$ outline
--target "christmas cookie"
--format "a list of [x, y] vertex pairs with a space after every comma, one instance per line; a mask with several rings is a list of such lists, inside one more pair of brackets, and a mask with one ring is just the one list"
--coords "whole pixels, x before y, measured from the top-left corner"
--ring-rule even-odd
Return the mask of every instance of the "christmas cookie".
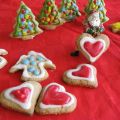
[[4, 67], [7, 63], [7, 60], [5, 58], [1, 57], [1, 55], [7, 55], [8, 53], [6, 50], [2, 49], [0, 49], [0, 65], [0, 69]]
[[33, 51], [31, 51], [27, 54], [29, 55], [22, 55], [16, 64], [12, 67], [11, 66], [10, 73], [13, 73], [19, 70], [23, 70], [23, 73], [21, 79], [24, 81], [34, 80], [35, 81], [40, 81], [44, 80], [48, 78], [48, 74], [45, 68], [55, 69], [56, 68], [54, 64], [53, 64], [51, 60], [47, 59], [42, 53], [38, 53]]
[[73, 111], [74, 111], [75, 107], [76, 109], [77, 102], [76, 98], [70, 93], [66, 92], [64, 87], [56, 83], [51, 83], [49, 84], [45, 87], [43, 89], [37, 104], [35, 110], [37, 113], [45, 115], [46, 114], [56, 114], [69, 113]]
[[64, 23], [64, 22], [61, 18], [61, 14], [60, 14], [56, 5], [55, 6], [55, 1], [53, 0], [45, 0], [44, 5], [43, 3], [43, 8], [42, 8], [38, 17], [38, 19], [40, 26], [41, 27], [45, 29], [51, 30], [56, 28], [58, 26]]
[[30, 82], [25, 82], [22, 84], [18, 86], [10, 88], [4, 91], [0, 94], [0, 102], [3, 107], [14, 110], [20, 112], [32, 115], [33, 114], [36, 102], [42, 88], [40, 84], [36, 82], [32, 81], [28, 81]]
[[85, 7], [85, 11], [88, 17], [93, 11], [99, 11], [99, 14], [101, 23], [103, 23], [109, 20], [109, 19], [106, 15], [105, 3], [104, 0], [89, 0], [88, 5]]
[[79, 9], [77, 5], [76, 0], [62, 0], [62, 4], [60, 10], [59, 10], [61, 14], [61, 16], [64, 20], [65, 18], [65, 21], [70, 21], [81, 15], [79, 11]]
[[77, 49], [82, 52], [87, 59], [91, 62], [95, 62], [108, 48], [110, 43], [110, 41], [108, 37], [109, 36], [107, 36], [103, 34], [101, 34], [94, 38], [93, 36], [87, 33], [84, 33], [78, 38], [76, 44], [77, 42]]
[[92, 65], [86, 64], [81, 64], [76, 67], [78, 68], [68, 70], [64, 73], [63, 77], [63, 81], [68, 84], [73, 85], [77, 85], [89, 87], [97, 87], [98, 85], [97, 78], [96, 76], [97, 72], [96, 68]]
[[21, 38], [21, 39], [25, 40], [34, 39], [32, 38], [39, 34], [43, 32], [38, 26], [39, 25], [37, 21], [36, 22], [35, 17], [32, 12], [30, 8], [28, 8], [22, 1], [19, 9], [17, 12], [18, 15], [16, 19], [16, 23], [15, 24], [13, 34], [12, 32], [11, 37], [17, 38]]
[[112, 31], [112, 32], [116, 33], [120, 33], [120, 22], [118, 22], [111, 24], [110, 27]]

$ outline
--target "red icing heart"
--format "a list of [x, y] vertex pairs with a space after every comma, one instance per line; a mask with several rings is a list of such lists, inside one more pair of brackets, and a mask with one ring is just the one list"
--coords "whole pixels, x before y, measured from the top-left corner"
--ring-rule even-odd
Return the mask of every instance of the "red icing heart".
[[47, 105], [62, 105], [66, 104], [70, 102], [71, 98], [70, 96], [63, 92], [59, 92], [60, 87], [56, 85], [51, 85], [46, 91], [43, 98], [42, 102]]
[[89, 67], [85, 66], [82, 66], [80, 70], [72, 73], [72, 75], [82, 77], [89, 78], [91, 74], [91, 72], [89, 71], [91, 71]]
[[85, 42], [84, 47], [87, 51], [92, 57], [96, 57], [101, 51], [103, 48], [103, 43], [99, 41], [98, 41], [94, 43], [89, 42]]
[[30, 88], [24, 87], [23, 88], [12, 91], [11, 94], [17, 99], [22, 102], [26, 102], [26, 101], [30, 94], [31, 90]]

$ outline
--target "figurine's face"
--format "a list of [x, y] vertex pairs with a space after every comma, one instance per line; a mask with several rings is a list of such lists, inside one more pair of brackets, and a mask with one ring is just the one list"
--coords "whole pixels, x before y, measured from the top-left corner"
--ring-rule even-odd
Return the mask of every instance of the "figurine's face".
[[88, 21], [91, 26], [95, 27], [99, 27], [101, 22], [100, 23], [99, 12], [96, 12], [92, 14], [88, 17]]

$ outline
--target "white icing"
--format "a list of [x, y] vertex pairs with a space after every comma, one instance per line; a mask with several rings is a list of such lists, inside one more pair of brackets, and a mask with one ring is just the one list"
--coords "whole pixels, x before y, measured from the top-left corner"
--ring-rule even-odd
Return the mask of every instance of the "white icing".
[[[4, 94], [5, 98], [6, 98], [16, 103], [24, 109], [26, 109], [26, 110], [30, 108], [32, 103], [30, 102], [32, 102], [32, 98], [34, 90], [34, 88], [32, 84], [30, 83], [24, 83], [20, 85], [19, 86], [7, 89]], [[18, 100], [11, 95], [11, 92], [18, 89], [19, 89], [24, 87], [26, 87], [30, 88], [31, 91], [30, 94], [25, 103], [23, 103]]]
[[88, 21], [91, 26], [95, 27], [99, 27], [101, 22], [100, 20], [99, 13], [100, 12], [96, 12], [92, 13], [88, 18]]
[[[26, 78], [35, 78], [39, 79], [44, 78], [46, 71], [44, 67], [45, 63], [46, 64], [53, 66], [53, 65], [52, 61], [46, 58], [42, 53], [38, 53], [33, 51], [31, 51], [27, 54], [29, 55], [22, 55], [19, 60], [12, 68], [13, 70], [13, 68], [19, 70], [20, 70], [24, 69], [22, 77], [23, 76]], [[44, 60], [45, 61], [40, 61], [38, 64], [40, 72], [41, 73], [37, 76], [33, 74], [32, 73], [32, 77], [27, 70], [27, 65], [22, 64], [21, 61], [26, 58], [32, 56], [30, 55], [37, 56], [41, 56]]]
[[5, 66], [7, 62], [6, 59], [5, 59], [2, 57], [0, 57], [0, 69], [4, 67]]
[[71, 98], [70, 102], [66, 104], [62, 105], [47, 105], [41, 102], [39, 105], [40, 108], [46, 109], [51, 108], [55, 108], [68, 107], [72, 105], [73, 103], [74, 105], [75, 100], [74, 96], [71, 94], [65, 91], [65, 88], [59, 84], [55, 83], [51, 83], [45, 87], [43, 94], [44, 95], [46, 91], [50, 86], [55, 85], [59, 86], [60, 87], [58, 91], [59, 92], [63, 92], [70, 96]]
[[[97, 40], [94, 38], [89, 37], [85, 37], [80, 40], [80, 45], [82, 49], [86, 54], [87, 52], [87, 54], [89, 57], [91, 62], [95, 62], [98, 57], [102, 55], [102, 54], [105, 50], [106, 46], [105, 41], [99, 38], [100, 39], [96, 38], [99, 40]], [[103, 47], [101, 51], [96, 57], [92, 57], [89, 53], [84, 47], [85, 42], [88, 42], [95, 43], [99, 41], [103, 43]]]
[[9, 53], [4, 49], [0, 49], [0, 55], [7, 55]]
[[[0, 69], [4, 67], [7, 63], [7, 60], [4, 58], [0, 56]], [[9, 53], [4, 49], [0, 49], [0, 55], [7, 55]]]
[[[82, 65], [78, 65], [76, 69], [71, 69], [67, 71], [66, 72], [66, 76], [71, 79], [78, 80], [84, 80], [93, 81], [94, 79], [94, 69], [92, 65], [86, 64], [80, 64]], [[80, 70], [82, 66], [86, 66], [90, 68], [90, 76], [87, 78], [78, 76], [74, 76], [72, 73]]]

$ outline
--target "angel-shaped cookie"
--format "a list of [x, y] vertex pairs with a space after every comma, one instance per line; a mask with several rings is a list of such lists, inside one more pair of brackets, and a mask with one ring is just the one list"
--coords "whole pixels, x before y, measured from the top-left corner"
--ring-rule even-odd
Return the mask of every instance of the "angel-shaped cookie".
[[22, 55], [16, 64], [12, 67], [11, 66], [10, 73], [13, 73], [19, 70], [23, 70], [23, 73], [21, 79], [24, 81], [34, 80], [35, 81], [41, 81], [47, 79], [49, 75], [48, 74], [45, 68], [55, 69], [56, 67], [52, 62], [52, 61], [48, 59], [41, 53], [36, 52], [32, 51], [31, 51], [27, 54], [29, 55]]

